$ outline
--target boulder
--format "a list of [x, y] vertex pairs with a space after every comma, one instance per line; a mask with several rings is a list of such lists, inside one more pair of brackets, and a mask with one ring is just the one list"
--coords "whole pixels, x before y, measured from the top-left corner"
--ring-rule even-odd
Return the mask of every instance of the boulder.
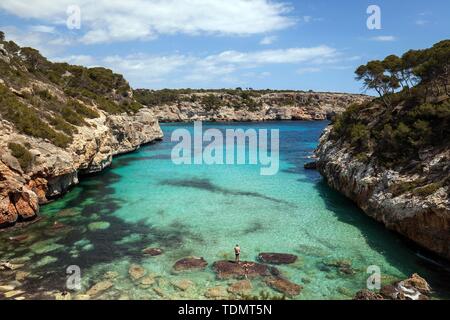
[[146, 270], [141, 266], [136, 264], [132, 264], [129, 269], [128, 272], [130, 276], [133, 280], [137, 280], [141, 278], [146, 274]]
[[105, 280], [97, 283], [89, 289], [86, 293], [87, 295], [91, 297], [96, 296], [101, 293], [107, 290], [113, 286], [113, 283], [107, 280]]
[[229, 286], [227, 290], [229, 293], [236, 294], [240, 295], [247, 294], [252, 290], [252, 285], [250, 281], [248, 280], [241, 280], [236, 282], [235, 282], [230, 285]]
[[243, 261], [239, 263], [232, 261], [223, 260], [221, 261], [216, 261], [212, 267], [216, 274], [219, 279], [242, 278], [252, 278], [263, 277], [273, 275], [278, 275], [279, 271], [274, 267], [267, 266], [267, 265], [254, 262]]
[[143, 251], [143, 253], [147, 255], [154, 256], [161, 255], [163, 252], [163, 250], [159, 248], [148, 247], [150, 248], [145, 248]]
[[263, 263], [274, 264], [289, 264], [293, 263], [297, 260], [297, 256], [292, 254], [282, 253], [260, 253], [258, 256], [258, 260]]
[[183, 280], [173, 281], [170, 283], [176, 288], [180, 290], [185, 291], [194, 285], [195, 284], [191, 281], [186, 279], [181, 279]]
[[269, 277], [265, 278], [264, 282], [269, 286], [275, 290], [282, 293], [287, 296], [292, 297], [298, 296], [303, 288], [303, 287], [288, 280], [282, 277], [278, 276], [274, 277]]
[[179, 260], [174, 264], [173, 269], [176, 271], [200, 270], [201, 270], [205, 269], [208, 264], [204, 259], [203, 257], [187, 257]]
[[315, 161], [311, 162], [309, 162], [304, 164], [304, 168], [309, 170], [313, 170], [317, 169], [317, 162]]
[[379, 294], [375, 292], [365, 289], [358, 291], [353, 299], [354, 300], [384, 300], [382, 295]]
[[224, 287], [220, 286], [215, 286], [217, 287], [208, 288], [204, 295], [205, 295], [205, 297], [212, 299], [225, 299], [228, 295], [227, 291]]

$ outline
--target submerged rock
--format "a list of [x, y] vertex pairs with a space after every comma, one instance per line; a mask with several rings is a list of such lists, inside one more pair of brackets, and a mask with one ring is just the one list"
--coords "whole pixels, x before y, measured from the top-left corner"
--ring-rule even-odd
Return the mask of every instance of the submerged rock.
[[183, 280], [173, 281], [170, 283], [176, 288], [180, 290], [185, 291], [194, 285], [194, 284], [191, 280], [185, 279], [181, 279]]
[[7, 239], [11, 241], [14, 242], [23, 242], [29, 238], [29, 235], [23, 234], [22, 235], [12, 236]]
[[133, 280], [137, 280], [141, 278], [146, 274], [146, 270], [141, 266], [136, 264], [132, 264], [129, 269], [128, 272], [130, 276]]
[[262, 262], [262, 263], [275, 264], [289, 264], [293, 263], [297, 260], [297, 256], [292, 254], [282, 253], [260, 253], [258, 256], [258, 260]]
[[34, 266], [36, 267], [40, 267], [56, 262], [58, 259], [56, 257], [50, 256], [45, 256], [37, 262]]
[[367, 289], [363, 289], [363, 290], [358, 291], [353, 299], [354, 300], [383, 300], [383, 296], [375, 292], [371, 291]]
[[309, 170], [313, 170], [317, 169], [317, 162], [315, 161], [311, 161], [313, 162], [309, 162], [304, 164], [304, 168]]
[[173, 267], [174, 270], [177, 271], [196, 270], [200, 269], [201, 270], [205, 269], [208, 264], [204, 259], [203, 257], [187, 257], [176, 261], [176, 262]]
[[18, 281], [22, 281], [26, 279], [30, 274], [30, 272], [20, 271], [18, 271], [15, 276], [15, 279]]
[[113, 286], [113, 283], [107, 280], [105, 280], [97, 283], [89, 289], [86, 293], [88, 296], [92, 297], [96, 296], [101, 293], [107, 290]]
[[59, 292], [55, 294], [55, 300], [72, 300], [72, 297], [70, 292], [65, 292], [65, 291], [63, 292]]
[[4, 293], [4, 297], [7, 298], [11, 298], [15, 296], [17, 296], [24, 293], [24, 291], [20, 290], [12, 290], [14, 291], [9, 291]]
[[212, 267], [216, 274], [219, 279], [242, 278], [252, 278], [268, 276], [272, 275], [279, 274], [278, 269], [260, 263], [244, 261], [239, 263], [235, 263], [234, 261], [229, 261], [223, 260], [214, 262]]
[[265, 278], [264, 282], [269, 286], [275, 290], [284, 294], [287, 296], [292, 297], [299, 295], [303, 287], [288, 280], [282, 277], [276, 276], [278, 277], [269, 277]]
[[394, 282], [389, 285], [384, 285], [381, 289], [379, 293], [370, 291], [365, 289], [360, 291], [355, 295], [354, 299], [361, 300], [378, 300], [382, 299], [399, 300], [428, 300], [431, 292], [431, 288], [425, 279], [424, 279], [417, 274], [414, 274], [406, 280]]
[[88, 229], [91, 231], [105, 230], [109, 228], [110, 227], [110, 223], [109, 222], [99, 221], [97, 222], [93, 222], [88, 225]]
[[241, 280], [236, 282], [235, 282], [230, 285], [227, 290], [229, 293], [241, 295], [248, 294], [252, 289], [252, 285], [250, 281], [248, 280]]
[[144, 286], [149, 286], [155, 283], [155, 277], [153, 276], [146, 276], [141, 279], [140, 284]]
[[212, 299], [225, 299], [228, 295], [227, 291], [224, 287], [220, 286], [215, 286], [217, 287], [208, 288], [204, 295], [205, 295], [205, 297]]
[[163, 252], [163, 250], [159, 248], [155, 248], [151, 247], [149, 248], [147, 248], [143, 250], [143, 253], [147, 255], [154, 256], [161, 255]]
[[103, 276], [104, 279], [112, 280], [118, 277], [120, 275], [117, 272], [113, 271], [107, 271]]
[[47, 239], [49, 240], [44, 240], [34, 243], [30, 248], [34, 253], [39, 254], [47, 253], [53, 251], [57, 250], [64, 247], [63, 245], [55, 243], [56, 239]]
[[352, 263], [350, 260], [340, 259], [335, 259], [333, 260], [329, 260], [323, 261], [323, 265], [327, 267], [332, 267], [338, 270], [339, 273], [343, 275], [353, 275], [357, 272], [352, 268]]

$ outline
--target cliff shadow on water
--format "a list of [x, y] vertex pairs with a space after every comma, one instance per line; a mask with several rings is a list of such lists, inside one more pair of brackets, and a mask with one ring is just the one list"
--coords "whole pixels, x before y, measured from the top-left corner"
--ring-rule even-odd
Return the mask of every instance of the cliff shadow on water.
[[314, 184], [314, 188], [316, 189], [323, 200], [327, 208], [332, 211], [339, 221], [357, 227], [363, 235], [366, 242], [373, 250], [382, 253], [388, 263], [396, 267], [399, 271], [408, 276], [414, 273], [418, 273], [427, 279], [435, 292], [438, 296], [450, 298], [450, 264], [442, 259], [418, 246], [411, 241], [395, 232], [387, 229], [383, 224], [376, 221], [368, 216], [352, 201], [330, 187], [329, 187], [324, 178], [317, 180]]

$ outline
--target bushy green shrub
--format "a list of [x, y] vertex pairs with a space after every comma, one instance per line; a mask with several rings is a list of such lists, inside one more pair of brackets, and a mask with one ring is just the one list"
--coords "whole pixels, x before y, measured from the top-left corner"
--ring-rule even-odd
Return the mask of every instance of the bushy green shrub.
[[23, 146], [21, 144], [10, 142], [9, 144], [8, 142], [8, 147], [10, 150], [12, 155], [18, 160], [22, 170], [26, 172], [32, 164], [33, 158], [32, 154]]
[[4, 118], [14, 124], [18, 131], [25, 134], [36, 137], [49, 140], [54, 144], [60, 147], [66, 147], [71, 142], [71, 138], [61, 133], [57, 132], [53, 129], [45, 122], [41, 120], [36, 111], [28, 107], [18, 100], [14, 94], [7, 88], [3, 85], [0, 85], [0, 113]]

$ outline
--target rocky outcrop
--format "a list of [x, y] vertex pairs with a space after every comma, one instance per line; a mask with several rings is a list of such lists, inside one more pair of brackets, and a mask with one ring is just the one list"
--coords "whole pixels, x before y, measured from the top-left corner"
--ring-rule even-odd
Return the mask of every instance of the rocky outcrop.
[[[135, 150], [143, 144], [162, 138], [162, 132], [157, 121], [149, 110], [143, 109], [132, 115], [126, 114], [112, 115], [101, 112], [101, 117], [87, 120], [89, 125], [78, 128], [78, 133], [73, 137], [73, 141], [68, 148], [62, 149], [47, 141], [18, 133], [10, 123], [4, 120], [0, 121], [0, 149], [2, 153], [0, 160], [0, 226], [6, 226], [35, 217], [39, 209], [39, 205], [46, 203], [52, 198], [62, 195], [70, 188], [79, 182], [79, 175], [101, 171], [111, 164], [113, 156]], [[27, 146], [33, 158], [32, 165], [25, 173], [15, 162], [8, 147], [8, 142], [17, 142]]]
[[258, 260], [262, 262], [262, 263], [275, 264], [289, 264], [293, 263], [297, 260], [297, 256], [292, 254], [282, 253], [260, 253], [258, 256]]
[[[363, 102], [372, 99], [366, 95], [337, 93], [323, 93], [294, 91], [292, 92], [276, 92], [257, 95], [251, 98], [253, 102], [252, 107], [248, 107], [240, 97], [231, 94], [215, 92], [195, 93], [182, 95], [178, 101], [166, 104], [158, 105], [149, 107], [159, 121], [164, 122], [219, 121], [217, 122], [250, 121], [296, 120], [319, 120], [330, 119], [333, 115], [343, 112], [350, 104]], [[213, 95], [217, 97], [218, 104], [213, 107], [205, 105], [202, 101], [202, 98], [209, 95]]]
[[250, 279], [260, 277], [264, 277], [272, 275], [279, 275], [280, 273], [278, 269], [266, 265], [248, 261], [243, 261], [238, 263], [231, 261], [222, 260], [222, 261], [215, 261], [212, 267], [217, 276], [218, 279], [227, 279], [238, 278], [236, 279], [246, 278]]
[[173, 269], [178, 272], [180, 271], [201, 270], [205, 269], [208, 264], [204, 259], [203, 257], [187, 257], [179, 260], [174, 264]]
[[[366, 214], [383, 223], [388, 228], [396, 231], [422, 246], [450, 260], [450, 216], [449, 185], [437, 183], [443, 180], [450, 170], [450, 149], [429, 149], [422, 153], [419, 162], [414, 164], [415, 168], [420, 166], [421, 170], [408, 170], [404, 167], [398, 167], [394, 169], [387, 169], [379, 165], [376, 161], [376, 155], [368, 160], [362, 160], [358, 157], [354, 156], [353, 151], [345, 141], [337, 141], [330, 139], [331, 126], [325, 130], [320, 140], [320, 144], [316, 152], [318, 158], [317, 167], [330, 186], [334, 188], [354, 201]], [[419, 189], [410, 188], [414, 181], [426, 181], [427, 185]]]
[[407, 279], [389, 284], [382, 287], [379, 292], [370, 291], [366, 289], [358, 291], [355, 296], [354, 300], [423, 300], [428, 300], [432, 292], [431, 288], [425, 279], [424, 279], [417, 274], [413, 274]]

